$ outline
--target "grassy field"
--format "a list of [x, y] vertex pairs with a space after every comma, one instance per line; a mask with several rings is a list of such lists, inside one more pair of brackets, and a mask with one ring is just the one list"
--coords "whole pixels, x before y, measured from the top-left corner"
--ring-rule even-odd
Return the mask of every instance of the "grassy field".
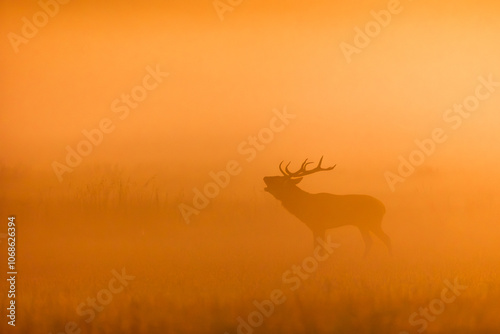
[[[500, 266], [494, 240], [499, 231], [494, 226], [498, 212], [491, 208], [487, 212], [472, 200], [453, 201], [454, 209], [447, 209], [432, 190], [417, 201], [417, 193], [391, 198], [387, 196], [388, 215], [383, 227], [394, 238], [395, 256], [389, 257], [381, 242], [376, 242], [369, 258], [362, 259], [362, 239], [354, 228], [346, 227], [331, 231], [330, 236], [339, 246], [322, 261], [310, 261], [314, 256], [312, 237], [305, 227], [288, 214], [271, 198], [259, 193], [253, 198], [231, 202], [226, 197], [216, 201], [191, 224], [184, 224], [176, 209], [177, 196], [166, 195], [160, 184], [141, 182], [133, 183], [125, 178], [115, 174], [96, 179], [83, 188], [74, 184], [49, 192], [26, 191], [2, 200], [2, 215], [17, 213], [18, 239], [17, 325], [14, 331], [2, 320], [0, 332], [35, 333], [389, 333], [499, 333], [498, 316], [500, 312]], [[481, 223], [487, 233], [478, 234], [473, 227]], [[128, 277], [123, 284], [117, 277], [121, 272]], [[7, 305], [7, 296], [2, 292], [2, 305]], [[292, 270], [301, 266], [300, 274]], [[458, 286], [455, 293], [450, 285]], [[4, 280], [2, 291], [8, 287]]]
[[[233, 258], [222, 262], [219, 256], [213, 256], [200, 252], [184, 253], [179, 249], [149, 243], [135, 246], [142, 247], [134, 251], [123, 252], [123, 245], [114, 244], [105, 246], [78, 245], [78, 251], [83, 253], [86, 259], [74, 255], [70, 245], [59, 245], [51, 250], [52, 254], [32, 255], [29, 266], [22, 269], [19, 284], [17, 331], [21, 333], [63, 333], [67, 322], [74, 322], [86, 333], [238, 333], [239, 317], [246, 319], [257, 309], [254, 303], [269, 300], [272, 292], [277, 289], [283, 292], [284, 298], [264, 320], [254, 318], [253, 323], [263, 323], [251, 330], [256, 333], [381, 333], [420, 332], [424, 316], [415, 316], [413, 327], [409, 321], [410, 315], [422, 308], [428, 308], [432, 300], [440, 299], [447, 280], [467, 287], [442, 311], [436, 306], [430, 314], [435, 320], [427, 322], [426, 333], [498, 333], [498, 313], [500, 309], [499, 262], [438, 260], [431, 263], [409, 262], [402, 258], [367, 261], [343, 257], [344, 254], [334, 254], [305, 279], [294, 292], [281, 276], [295, 264], [300, 265], [301, 256], [275, 257], [266, 258], [233, 253]], [[123, 269], [135, 278], [119, 293], [87, 324], [88, 316], [80, 316], [76, 310], [78, 305], [98, 295], [99, 291], [108, 287], [113, 269], [119, 272]], [[61, 253], [71, 255], [71, 261], [60, 261]], [[3, 322], [2, 332], [8, 327]], [[21, 267], [28, 261], [21, 261]]]

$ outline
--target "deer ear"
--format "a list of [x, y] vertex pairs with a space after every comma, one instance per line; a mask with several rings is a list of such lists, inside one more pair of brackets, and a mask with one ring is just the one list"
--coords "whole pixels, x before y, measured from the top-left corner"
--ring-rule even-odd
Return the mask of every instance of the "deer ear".
[[295, 178], [289, 180], [294, 184], [297, 184], [302, 181], [303, 178], [301, 176], [300, 178]]

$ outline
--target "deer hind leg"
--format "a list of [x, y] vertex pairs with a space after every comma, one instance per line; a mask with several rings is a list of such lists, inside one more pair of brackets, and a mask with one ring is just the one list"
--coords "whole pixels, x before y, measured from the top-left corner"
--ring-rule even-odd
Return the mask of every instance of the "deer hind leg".
[[389, 236], [383, 231], [380, 225], [376, 225], [378, 226], [373, 227], [371, 231], [374, 234], [379, 238], [382, 240], [382, 241], [387, 247], [390, 255], [392, 255], [392, 249], [391, 240]]
[[361, 229], [360, 227], [360, 231], [364, 241], [365, 245], [365, 249], [363, 257], [366, 258], [371, 248], [373, 242], [368, 230], [369, 229]]

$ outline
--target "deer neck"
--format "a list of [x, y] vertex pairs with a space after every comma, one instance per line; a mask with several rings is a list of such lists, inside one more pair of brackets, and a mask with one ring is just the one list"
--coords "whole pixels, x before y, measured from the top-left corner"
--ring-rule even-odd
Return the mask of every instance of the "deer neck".
[[289, 210], [297, 207], [297, 205], [304, 201], [304, 199], [311, 195], [307, 192], [297, 187], [293, 187], [290, 191], [285, 194], [281, 199], [282, 204]]

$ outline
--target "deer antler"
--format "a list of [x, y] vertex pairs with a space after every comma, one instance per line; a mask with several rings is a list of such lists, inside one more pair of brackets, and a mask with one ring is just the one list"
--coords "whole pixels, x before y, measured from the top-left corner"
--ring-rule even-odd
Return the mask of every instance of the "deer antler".
[[306, 170], [307, 165], [314, 163], [312, 162], [308, 162], [307, 158], [302, 164], [299, 170], [295, 172], [291, 172], [288, 168], [291, 162], [290, 162], [285, 166], [285, 170], [282, 169], [282, 165], [283, 161], [280, 163], [279, 168], [282, 174], [285, 176], [293, 178], [298, 177], [302, 177], [306, 175], [308, 175], [321, 171], [326, 171], [331, 170], [336, 166], [335, 164], [333, 167], [323, 168], [321, 166], [323, 158], [322, 156], [316, 168], [310, 170]]

